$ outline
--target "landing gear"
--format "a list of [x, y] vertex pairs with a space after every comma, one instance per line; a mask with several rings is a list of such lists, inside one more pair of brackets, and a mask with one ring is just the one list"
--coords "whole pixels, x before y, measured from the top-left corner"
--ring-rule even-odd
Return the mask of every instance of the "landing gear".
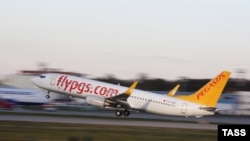
[[116, 116], [122, 116], [122, 111], [118, 110], [115, 111]]
[[50, 91], [46, 92], [49, 94], [46, 95], [46, 99], [50, 99]]
[[50, 95], [46, 95], [46, 99], [50, 99]]
[[125, 116], [129, 116], [130, 114], [130, 110], [129, 112], [126, 108], [124, 111], [122, 111], [118, 109], [118, 110], [115, 111], [116, 116], [120, 116], [124, 115]]
[[129, 116], [130, 114], [130, 110], [129, 112], [126, 108], [123, 112], [124, 117], [125, 116]]

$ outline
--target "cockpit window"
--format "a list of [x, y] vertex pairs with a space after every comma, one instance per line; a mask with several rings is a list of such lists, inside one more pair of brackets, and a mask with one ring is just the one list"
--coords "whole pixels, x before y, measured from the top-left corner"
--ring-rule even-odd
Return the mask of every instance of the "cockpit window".
[[46, 76], [42, 75], [40, 75], [40, 78], [46, 78]]

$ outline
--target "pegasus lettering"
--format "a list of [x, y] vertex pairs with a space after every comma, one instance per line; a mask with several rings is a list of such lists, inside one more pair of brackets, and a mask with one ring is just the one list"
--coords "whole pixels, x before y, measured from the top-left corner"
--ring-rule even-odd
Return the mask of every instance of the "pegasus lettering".
[[211, 88], [215, 87], [220, 81], [226, 77], [225, 74], [221, 73], [219, 76], [212, 80], [209, 84], [205, 86], [205, 88], [200, 91], [197, 95], [196, 97], [198, 101], [201, 97], [202, 97], [208, 92], [209, 92]]

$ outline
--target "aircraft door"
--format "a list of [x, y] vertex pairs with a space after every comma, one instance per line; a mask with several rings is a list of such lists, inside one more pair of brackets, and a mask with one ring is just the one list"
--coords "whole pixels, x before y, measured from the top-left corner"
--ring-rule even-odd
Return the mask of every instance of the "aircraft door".
[[186, 114], [187, 107], [187, 103], [183, 103], [182, 105], [181, 112], [182, 114]]
[[58, 75], [54, 74], [51, 76], [50, 85], [55, 85], [56, 83], [57, 76]]

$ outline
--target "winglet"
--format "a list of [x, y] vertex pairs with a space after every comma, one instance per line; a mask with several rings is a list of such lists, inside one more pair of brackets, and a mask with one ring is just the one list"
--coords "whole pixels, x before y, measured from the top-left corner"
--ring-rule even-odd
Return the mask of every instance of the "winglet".
[[168, 96], [174, 96], [180, 86], [180, 84], [176, 85], [167, 95]]
[[130, 96], [133, 91], [137, 85], [139, 83], [137, 81], [133, 82], [133, 83], [125, 93], [126, 95]]

